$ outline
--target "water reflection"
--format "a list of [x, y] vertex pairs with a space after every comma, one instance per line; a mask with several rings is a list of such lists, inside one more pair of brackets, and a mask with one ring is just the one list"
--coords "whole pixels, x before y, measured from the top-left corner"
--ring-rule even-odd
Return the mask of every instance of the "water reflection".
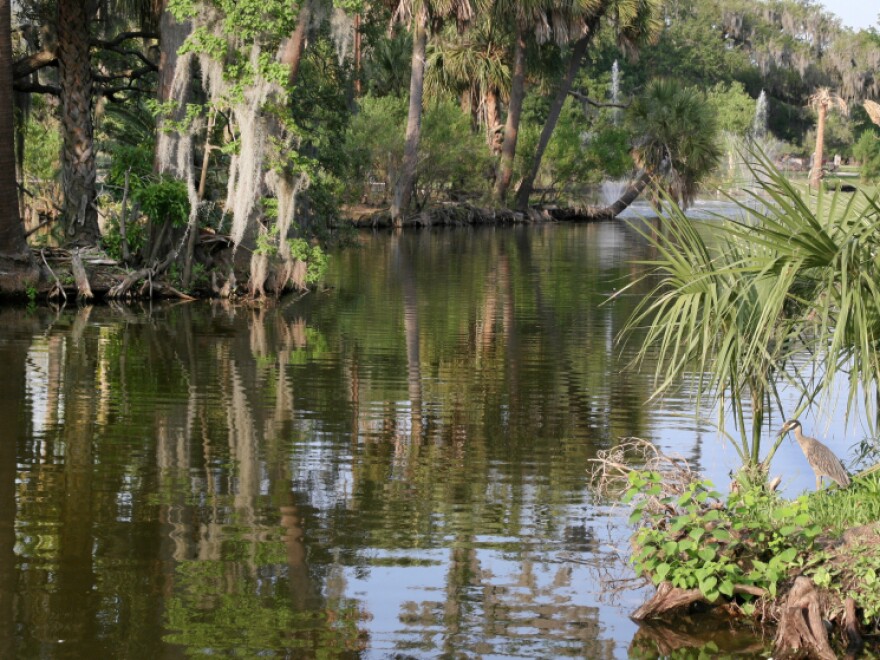
[[6, 373], [0, 383], [5, 431], [0, 464], [0, 624], [3, 657], [168, 656], [195, 654], [361, 655], [380, 658], [393, 654], [610, 657], [624, 655], [636, 628], [624, 618], [630, 606], [604, 604], [595, 566], [602, 563], [608, 513], [591, 502], [583, 484], [588, 460], [623, 436], [638, 435], [672, 443], [698, 465], [704, 458], [699, 436], [660, 433], [690, 406], [685, 397], [647, 406], [649, 375], [623, 371], [611, 343], [644, 289], [606, 301], [640, 271], [631, 259], [648, 257], [643, 240], [621, 224], [366, 236], [361, 247], [336, 254], [328, 291], [270, 309], [216, 303], [172, 305], [134, 310], [116, 306], [55, 312], [0, 310], [0, 357]]

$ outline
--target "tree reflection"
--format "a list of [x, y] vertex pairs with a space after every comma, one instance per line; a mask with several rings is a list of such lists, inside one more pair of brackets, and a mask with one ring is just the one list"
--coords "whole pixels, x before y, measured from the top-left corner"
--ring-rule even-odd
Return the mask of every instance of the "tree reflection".
[[[358, 652], [384, 633], [381, 649], [462, 653], [609, 656], [594, 606], [567, 557], [599, 553], [584, 482], [586, 462], [620, 435], [650, 434], [650, 421], [643, 407], [651, 386], [641, 374], [622, 375], [609, 344], [636, 301], [627, 297], [599, 306], [631, 274], [625, 260], [608, 256], [621, 236], [593, 226], [560, 231], [550, 227], [533, 231], [424, 233], [365, 239], [370, 249], [340, 253], [332, 293], [274, 307], [235, 306], [229, 303], [170, 305], [136, 312], [117, 306], [15, 318], [0, 328], [0, 349], [8, 353], [4, 420], [26, 410], [18, 448], [7, 444], [0, 472], [0, 570], [0, 614], [7, 646], [26, 656], [52, 655], [59, 639], [77, 654], [159, 657], [179, 653], [306, 656]], [[393, 630], [376, 628], [389, 601]], [[424, 583], [412, 594], [403, 585], [415, 574]]]

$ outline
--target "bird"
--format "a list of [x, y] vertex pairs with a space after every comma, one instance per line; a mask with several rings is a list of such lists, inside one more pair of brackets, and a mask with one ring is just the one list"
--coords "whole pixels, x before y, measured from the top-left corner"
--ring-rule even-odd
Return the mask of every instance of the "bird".
[[801, 423], [796, 418], [785, 422], [779, 434], [780, 436], [790, 431], [794, 431], [795, 438], [805, 455], [816, 476], [817, 491], [821, 486], [821, 480], [823, 476], [828, 477], [844, 489], [850, 485], [850, 479], [841, 462], [829, 448], [814, 438], [803, 435]]

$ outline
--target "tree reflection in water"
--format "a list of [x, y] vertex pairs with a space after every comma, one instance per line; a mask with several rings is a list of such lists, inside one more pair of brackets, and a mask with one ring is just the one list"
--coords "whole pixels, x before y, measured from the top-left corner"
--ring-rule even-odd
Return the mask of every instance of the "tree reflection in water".
[[598, 538], [607, 520], [584, 491], [586, 461], [623, 435], [650, 435], [647, 375], [623, 374], [609, 344], [636, 301], [628, 297], [599, 306], [632, 275], [628, 259], [641, 255], [638, 238], [618, 225], [501, 232], [443, 232], [364, 237], [367, 249], [337, 253], [329, 291], [261, 308], [220, 303], [25, 312], [2, 310], [3, 420], [18, 444], [4, 443], [0, 477], [0, 636], [19, 656], [78, 656], [159, 657], [183, 653], [313, 655], [420, 653], [609, 657], [624, 652], [634, 626], [617, 621], [625, 612], [599, 603], [597, 578], [584, 564], [602, 562]]

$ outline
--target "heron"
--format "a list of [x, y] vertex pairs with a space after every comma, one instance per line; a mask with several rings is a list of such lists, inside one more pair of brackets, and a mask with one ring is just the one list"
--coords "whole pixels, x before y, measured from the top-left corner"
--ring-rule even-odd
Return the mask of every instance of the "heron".
[[821, 480], [824, 475], [837, 483], [840, 487], [845, 488], [850, 485], [850, 479], [841, 462], [829, 448], [816, 439], [803, 435], [801, 423], [796, 418], [785, 422], [779, 434], [781, 436], [793, 430], [797, 442], [800, 446], [816, 476], [817, 489], [821, 488]]

